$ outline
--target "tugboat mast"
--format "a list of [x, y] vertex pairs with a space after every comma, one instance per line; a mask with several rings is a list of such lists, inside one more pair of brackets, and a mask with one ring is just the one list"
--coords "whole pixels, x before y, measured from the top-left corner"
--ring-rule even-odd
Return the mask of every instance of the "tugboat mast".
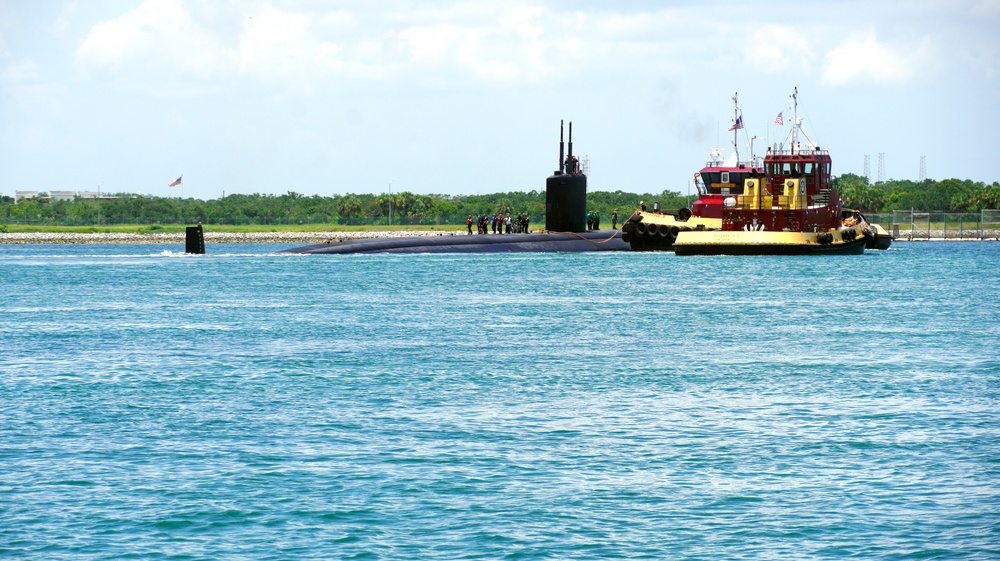
[[734, 102], [734, 123], [733, 127], [734, 137], [733, 143], [737, 164], [739, 163], [738, 138], [738, 134], [740, 122], [739, 117], [739, 110], [737, 98], [738, 98], [738, 92], [734, 92], [734, 97], [732, 98]]
[[796, 86], [791, 96], [793, 101], [793, 125], [791, 133], [791, 153], [794, 154], [795, 152], [797, 141], [797, 134], [799, 126], [800, 125], [797, 116], [797, 86]]

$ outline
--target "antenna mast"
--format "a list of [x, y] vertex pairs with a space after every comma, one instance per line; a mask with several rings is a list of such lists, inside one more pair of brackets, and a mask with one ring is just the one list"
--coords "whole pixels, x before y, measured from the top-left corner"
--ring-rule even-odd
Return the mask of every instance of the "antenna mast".
[[739, 110], [737, 98], [738, 98], [738, 92], [735, 92], [733, 97], [734, 105], [734, 123], [733, 127], [734, 137], [733, 143], [737, 164], [739, 163], [738, 139], [739, 123], [740, 125], [739, 116]]
[[[572, 129], [572, 123], [570, 120], [569, 125], [568, 151], [568, 156], [572, 161], [573, 152]], [[569, 170], [572, 172], [575, 170]]]
[[797, 134], [800, 124], [797, 115], [797, 86], [796, 86], [791, 97], [793, 101], [793, 125], [791, 133], [791, 154], [792, 152], [794, 155], [797, 142]]
[[564, 142], [563, 138], [564, 128], [563, 129], [564, 122], [562, 119], [560, 122], [560, 133], [559, 156], [559, 168], [558, 170], [559, 174], [563, 174], [565, 170], [564, 151]]

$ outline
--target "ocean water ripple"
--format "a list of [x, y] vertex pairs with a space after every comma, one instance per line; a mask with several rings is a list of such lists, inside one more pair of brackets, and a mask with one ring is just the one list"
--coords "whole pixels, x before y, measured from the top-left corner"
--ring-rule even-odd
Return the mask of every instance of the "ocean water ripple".
[[0, 246], [0, 271], [7, 282], [0, 308], [0, 557], [59, 559], [417, 559], [664, 559], [994, 559], [1000, 557], [1000, 403], [1000, 306], [993, 292], [1000, 283], [1000, 246], [988, 243], [900, 243], [890, 251], [829, 258], [710, 257], [681, 259], [671, 254], [593, 254], [294, 256], [273, 254], [280, 246], [210, 246], [208, 256], [183, 256], [155, 246]]

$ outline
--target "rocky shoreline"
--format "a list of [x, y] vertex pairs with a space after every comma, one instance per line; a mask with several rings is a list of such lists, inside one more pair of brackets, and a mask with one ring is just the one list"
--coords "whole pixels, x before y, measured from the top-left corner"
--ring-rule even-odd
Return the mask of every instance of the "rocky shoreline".
[[[418, 231], [321, 232], [266, 232], [238, 233], [205, 231], [205, 244], [234, 243], [286, 243], [319, 244], [357, 239], [430, 236], [467, 235], [461, 231]], [[185, 244], [185, 233], [152, 233], [146, 234], [124, 233], [0, 233], [0, 244]], [[986, 230], [980, 238], [978, 232], [965, 232], [962, 238], [957, 238], [957, 232], [949, 231], [946, 239], [943, 231], [931, 231], [929, 238], [925, 230], [912, 238], [909, 231], [900, 231], [895, 241], [1000, 241], [1000, 230]]]

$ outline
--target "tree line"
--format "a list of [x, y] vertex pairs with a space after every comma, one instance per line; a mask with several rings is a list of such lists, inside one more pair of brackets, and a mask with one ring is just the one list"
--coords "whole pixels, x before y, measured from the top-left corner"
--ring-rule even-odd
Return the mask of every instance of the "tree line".
[[[292, 191], [281, 195], [259, 194], [231, 194], [222, 198], [206, 200], [143, 196], [123, 193], [108, 195], [99, 200], [79, 197], [72, 200], [51, 200], [41, 193], [39, 197], [17, 201], [8, 196], [0, 196], [0, 223], [75, 226], [103, 224], [189, 224], [193, 223], [239, 225], [300, 224], [377, 225], [464, 225], [468, 216], [504, 214], [527, 214], [533, 224], [544, 224], [545, 191], [530, 191], [461, 196], [439, 195], [419, 195], [408, 192], [373, 194], [318, 195], [306, 196]], [[674, 192], [665, 191], [659, 194], [596, 191], [588, 193], [588, 210], [596, 210], [608, 223], [612, 211], [617, 210], [623, 220], [642, 202], [660, 201], [663, 208], [678, 208], [689, 205], [691, 199]]]
[[[75, 226], [106, 224], [189, 224], [193, 223], [244, 225], [293, 224], [386, 225], [462, 225], [468, 216], [503, 214], [527, 214], [533, 224], [544, 224], [545, 191], [533, 191], [477, 195], [420, 195], [408, 192], [386, 194], [304, 195], [292, 192], [281, 195], [259, 194], [231, 194], [222, 198], [205, 200], [119, 194], [97, 199], [52, 200], [41, 194], [37, 198], [15, 201], [11, 196], [0, 196], [0, 223]], [[870, 213], [904, 210], [966, 212], [1000, 208], [1000, 185], [954, 179], [921, 181], [893, 180], [870, 185], [866, 177], [846, 173], [833, 180], [846, 206]], [[665, 210], [689, 207], [693, 198], [668, 190], [656, 194], [619, 191], [589, 191], [587, 207], [602, 214], [602, 222], [609, 223], [611, 212], [617, 209], [621, 223], [643, 200], [649, 205], [658, 201]]]
[[1000, 209], [1000, 183], [995, 182], [990, 185], [969, 180], [949, 179], [938, 181], [929, 179], [919, 182], [907, 180], [893, 180], [872, 184], [863, 176], [848, 173], [834, 178], [834, 184], [847, 207], [870, 213], [917, 210], [917, 211], [976, 212], [986, 209]]

